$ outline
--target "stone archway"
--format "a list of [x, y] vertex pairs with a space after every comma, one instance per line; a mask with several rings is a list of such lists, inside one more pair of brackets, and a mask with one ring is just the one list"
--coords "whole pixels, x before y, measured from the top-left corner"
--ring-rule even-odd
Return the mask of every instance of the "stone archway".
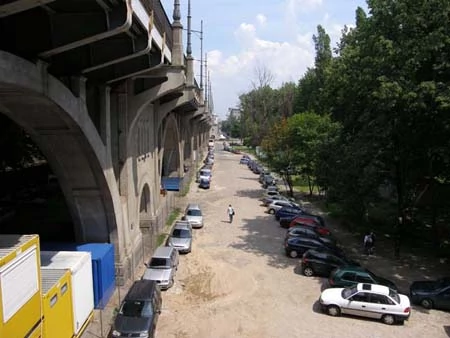
[[138, 259], [145, 258], [147, 254], [153, 252], [155, 241], [155, 236], [156, 232], [152, 225], [154, 220], [153, 219], [151, 196], [149, 185], [145, 183], [141, 191], [139, 207], [139, 228], [141, 232], [142, 236], [142, 257], [138, 257]]
[[40, 64], [36, 65], [11, 54], [0, 51], [0, 113], [4, 114], [25, 130], [43, 153], [57, 178], [71, 214], [74, 226], [76, 241], [81, 242], [108, 242], [116, 244], [116, 252], [120, 256], [121, 246], [118, 242], [123, 241], [121, 207], [112, 167], [103, 143], [87, 111], [85, 101], [74, 96], [72, 92], [60, 82], [48, 74]]

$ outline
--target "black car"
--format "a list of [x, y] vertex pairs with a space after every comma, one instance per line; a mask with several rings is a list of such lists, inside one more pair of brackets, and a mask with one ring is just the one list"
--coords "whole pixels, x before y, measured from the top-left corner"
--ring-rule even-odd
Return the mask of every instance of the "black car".
[[310, 238], [316, 239], [326, 244], [327, 245], [335, 247], [337, 243], [336, 239], [331, 234], [327, 235], [322, 234], [314, 227], [298, 225], [293, 227], [289, 228], [286, 233], [285, 240], [295, 237], [299, 237]]
[[337, 254], [344, 255], [341, 249], [335, 246], [329, 245], [317, 239], [301, 237], [293, 237], [285, 240], [284, 245], [286, 255], [293, 258], [301, 256], [310, 249], [316, 249], [318, 248], [323, 250], [327, 250], [331, 252], [336, 252]]
[[301, 270], [304, 275], [309, 277], [317, 275], [318, 276], [329, 277], [330, 274], [335, 268], [348, 265], [354, 265], [358, 266], [360, 264], [356, 262], [347, 258], [343, 255], [336, 252], [332, 252], [327, 250], [316, 249], [312, 249], [304, 252], [301, 262]]
[[142, 337], [145, 332], [146, 337], [154, 337], [157, 321], [161, 311], [162, 301], [160, 288], [155, 281], [147, 280], [139, 280], [134, 282], [124, 299], [114, 320], [111, 330], [110, 337]]
[[431, 281], [416, 281], [411, 284], [410, 289], [410, 296], [411, 302], [415, 304], [419, 304], [425, 308], [429, 309], [433, 308], [445, 310], [450, 310], [450, 278], [449, 277]]

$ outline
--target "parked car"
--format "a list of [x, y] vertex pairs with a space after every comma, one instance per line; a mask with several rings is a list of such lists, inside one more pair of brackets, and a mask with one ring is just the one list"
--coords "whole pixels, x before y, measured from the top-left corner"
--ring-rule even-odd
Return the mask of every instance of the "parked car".
[[416, 281], [411, 284], [410, 289], [410, 295], [412, 303], [419, 304], [425, 308], [429, 309], [433, 308], [445, 310], [450, 310], [450, 278], [446, 277], [435, 280], [429, 281]]
[[378, 284], [386, 286], [394, 290], [397, 290], [397, 286], [391, 281], [382, 277], [378, 276], [369, 270], [365, 268], [356, 266], [346, 266], [337, 268], [331, 272], [329, 279], [329, 285], [332, 287], [350, 287], [355, 285], [359, 283], [365, 283]]
[[282, 207], [282, 208], [275, 212], [275, 218], [276, 220], [280, 220], [283, 217], [288, 217], [299, 216], [305, 214], [305, 211], [299, 207], [295, 207], [287, 206], [286, 207]]
[[339, 254], [343, 254], [342, 250], [338, 247], [329, 245], [317, 239], [301, 237], [292, 237], [284, 241], [284, 247], [286, 255], [292, 258], [295, 258], [301, 256], [310, 249], [316, 249], [318, 248], [323, 250], [327, 250], [331, 252], [336, 252]]
[[203, 168], [199, 170], [199, 180], [201, 181], [203, 179], [207, 180], [211, 180], [212, 178], [212, 170], [208, 168]]
[[359, 266], [359, 263], [349, 259], [343, 255], [336, 252], [332, 252], [328, 250], [322, 250], [320, 248], [316, 249], [311, 249], [305, 252], [302, 257], [301, 264], [301, 270], [304, 275], [308, 277], [314, 276], [318, 276], [329, 277], [331, 272], [335, 269], [339, 267], [350, 265], [354, 265]]
[[315, 227], [311, 227], [302, 225], [296, 225], [298, 226], [291, 227], [287, 230], [286, 234], [285, 239], [296, 237], [301, 237], [317, 239], [328, 245], [337, 246], [337, 240], [330, 234], [325, 235], [320, 233]]
[[208, 189], [210, 188], [210, 180], [205, 178], [201, 178], [199, 184], [199, 188]]
[[410, 301], [406, 295], [399, 294], [395, 291], [385, 286], [365, 283], [359, 283], [351, 287], [345, 288], [327, 289], [322, 292], [319, 300], [322, 310], [332, 316], [338, 316], [341, 314], [347, 314], [377, 319], [381, 320], [385, 324], [391, 325], [397, 322], [402, 323], [409, 318], [411, 312]]
[[162, 302], [161, 292], [159, 287], [155, 281], [145, 280], [138, 280], [133, 283], [120, 306], [117, 314], [112, 325], [110, 337], [154, 337], [157, 321], [161, 312]]
[[322, 224], [320, 216], [311, 215], [307, 214], [303, 214], [298, 216], [297, 216], [289, 223], [289, 227], [293, 227], [299, 224], [305, 224], [305, 223], [312, 226], [316, 225], [324, 229], [329, 233], [331, 233], [329, 229], [324, 227]]
[[193, 236], [191, 223], [188, 221], [177, 221], [174, 225], [170, 234], [167, 241], [167, 245], [175, 248], [181, 253], [190, 253], [192, 249], [192, 242]]
[[278, 186], [274, 185], [270, 185], [265, 188], [267, 192], [274, 191], [278, 192], [279, 190]]
[[159, 246], [155, 251], [153, 255], [148, 264], [146, 264], [146, 269], [142, 278], [142, 279], [155, 281], [163, 291], [173, 286], [175, 277], [179, 262], [179, 255], [178, 251], [174, 248], [169, 246]]
[[275, 214], [276, 212], [277, 211], [284, 207], [287, 207], [296, 208], [299, 210], [301, 210], [298, 204], [289, 201], [277, 200], [278, 201], [274, 201], [268, 206], [266, 211], [270, 214]]
[[266, 206], [267, 206], [273, 202], [279, 200], [294, 202], [294, 201], [287, 197], [278, 193], [276, 194], [270, 195], [266, 194], [261, 200], [263, 205]]
[[185, 220], [190, 221], [193, 228], [201, 228], [204, 226], [203, 215], [202, 211], [199, 204], [195, 203], [189, 203], [186, 208], [184, 213], [183, 220]]
[[265, 175], [263, 179], [262, 185], [265, 189], [269, 186], [276, 185], [276, 181], [274, 177], [270, 175]]
[[294, 226], [298, 223], [305, 224], [309, 224], [313, 225], [315, 224], [322, 227], [326, 229], [324, 220], [321, 216], [315, 215], [310, 214], [303, 210], [303, 213], [299, 214], [296, 214], [285, 217], [281, 217], [279, 221], [280, 225], [280, 227], [284, 228], [288, 228], [292, 226]]
[[249, 160], [250, 160], [248, 156], [247, 155], [243, 155], [243, 157], [241, 158], [239, 163], [242, 164], [246, 164], [244, 165], [248, 164]]

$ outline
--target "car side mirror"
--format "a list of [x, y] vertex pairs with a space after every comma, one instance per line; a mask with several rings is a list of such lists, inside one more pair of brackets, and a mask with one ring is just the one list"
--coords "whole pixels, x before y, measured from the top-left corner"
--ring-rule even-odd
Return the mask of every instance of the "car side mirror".
[[147, 268], [149, 268], [149, 264], [148, 263], [144, 263], [144, 266]]
[[182, 216], [181, 220], [182, 218], [182, 220], [186, 220], [186, 216]]

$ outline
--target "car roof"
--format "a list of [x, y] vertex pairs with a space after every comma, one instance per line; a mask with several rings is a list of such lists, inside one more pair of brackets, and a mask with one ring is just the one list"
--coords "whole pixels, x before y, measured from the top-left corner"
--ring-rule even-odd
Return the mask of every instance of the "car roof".
[[357, 286], [357, 290], [360, 291], [371, 291], [375, 293], [386, 295], [388, 296], [390, 294], [390, 290], [389, 287], [382, 285], [376, 284], [362, 283], [358, 283]]
[[197, 203], [190, 203], [188, 204], [186, 209], [196, 209], [200, 210], [201, 209], [199, 204]]
[[159, 288], [156, 282], [157, 281], [141, 279], [143, 280], [138, 280], [133, 283], [124, 299], [126, 300], [151, 300], [154, 289]]
[[173, 229], [185, 229], [190, 230], [192, 226], [191, 226], [190, 222], [187, 222], [183, 223], [175, 223], [175, 226], [174, 224]]
[[359, 266], [355, 266], [351, 265], [352, 266], [346, 266], [340, 267], [337, 269], [343, 271], [358, 272], [370, 272], [370, 271], [363, 267]]
[[170, 258], [170, 256], [174, 248], [169, 246], [161, 246], [157, 248], [152, 256], [152, 258]]

